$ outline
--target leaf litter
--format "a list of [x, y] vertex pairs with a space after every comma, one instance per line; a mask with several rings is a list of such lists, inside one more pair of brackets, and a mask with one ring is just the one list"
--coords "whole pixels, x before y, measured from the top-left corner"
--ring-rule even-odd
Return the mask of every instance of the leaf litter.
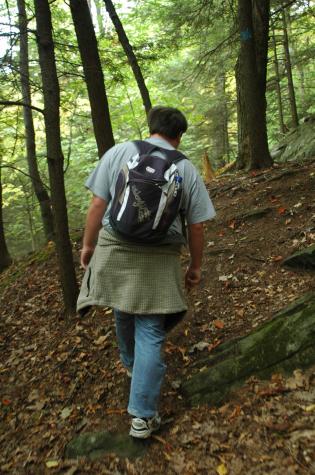
[[[167, 375], [161, 399], [161, 412], [166, 422], [149, 445], [145, 457], [132, 461], [110, 454], [98, 461], [83, 459], [73, 461], [64, 459], [64, 447], [78, 433], [100, 430], [129, 431], [129, 419], [126, 410], [130, 382], [120, 364], [111, 309], [95, 309], [82, 319], [77, 316], [66, 320], [62, 313], [61, 291], [55, 279], [57, 268], [52, 245], [47, 251], [47, 258], [37, 260], [35, 255], [21, 266], [24, 272], [17, 273], [18, 262], [0, 276], [0, 286], [4, 289], [5, 279], [10, 277], [10, 284], [1, 295], [0, 342], [0, 405], [1, 413], [0, 436], [0, 473], [27, 474], [57, 473], [69, 475], [78, 473], [101, 474], [176, 474], [289, 475], [315, 473], [315, 368], [303, 372], [299, 369], [288, 378], [276, 374], [269, 382], [252, 378], [221, 407], [188, 408], [180, 393], [181, 381], [199, 371], [206, 354], [225, 341], [247, 334], [297, 297], [315, 288], [313, 274], [304, 271], [294, 272], [281, 267], [282, 258], [301, 248], [314, 243], [315, 190], [312, 178], [315, 172], [314, 162], [305, 165], [291, 164], [285, 166], [293, 173], [287, 174], [279, 167], [264, 173], [223, 177], [210, 184], [209, 191], [219, 212], [216, 221], [207, 225], [203, 281], [199, 290], [189, 295], [190, 311], [184, 321], [170, 334], [166, 346]], [[239, 219], [251, 210], [255, 210], [255, 219]], [[269, 207], [271, 212], [257, 214], [257, 210]], [[74, 252], [78, 253], [81, 243], [74, 243]], [[187, 265], [188, 256], [183, 256], [183, 266]], [[10, 276], [15, 272], [18, 276], [15, 280]]]

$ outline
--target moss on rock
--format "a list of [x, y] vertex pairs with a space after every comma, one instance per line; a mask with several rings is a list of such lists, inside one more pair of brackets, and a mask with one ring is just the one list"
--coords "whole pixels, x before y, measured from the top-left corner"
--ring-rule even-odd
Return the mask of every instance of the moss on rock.
[[264, 324], [254, 332], [243, 338], [229, 342], [217, 348], [205, 363], [207, 368], [194, 375], [182, 385], [182, 390], [185, 396], [193, 405], [206, 402], [215, 405], [222, 403], [228, 396], [230, 392], [243, 384], [249, 377], [254, 375], [263, 378], [269, 378], [274, 372], [290, 373], [297, 368], [305, 368], [315, 363], [315, 294], [307, 294], [290, 305], [274, 316], [272, 320]]

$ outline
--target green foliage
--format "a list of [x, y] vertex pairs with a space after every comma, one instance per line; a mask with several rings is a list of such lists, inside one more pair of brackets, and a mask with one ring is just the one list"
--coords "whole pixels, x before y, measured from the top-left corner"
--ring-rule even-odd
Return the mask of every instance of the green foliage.
[[[135, 2], [122, 3], [118, 11], [143, 72], [154, 105], [165, 104], [180, 108], [187, 116], [190, 126], [183, 139], [182, 149], [201, 170], [203, 153], [207, 151], [215, 168], [236, 157], [237, 151], [236, 91], [234, 69], [238, 51], [236, 0], [139, 0]], [[84, 182], [98, 160], [84, 76], [70, 12], [67, 2], [51, 2], [57, 65], [61, 96], [61, 119], [62, 143], [65, 160], [65, 177], [70, 228], [76, 230], [83, 227], [90, 195], [84, 188]], [[2, 169], [5, 229], [9, 250], [14, 255], [26, 253], [41, 245], [43, 237], [39, 209], [27, 173], [22, 110], [18, 106], [3, 109], [0, 119], [3, 152], [2, 165], [14, 167]], [[116, 142], [147, 137], [148, 133], [144, 110], [134, 77], [101, 0], [92, 0], [92, 9], [106, 85], [114, 134]], [[291, 21], [289, 35], [298, 108], [301, 116], [314, 111], [314, 66], [311, 60], [315, 49], [312, 33], [314, 29], [314, 16], [307, 1], [298, 0], [290, 9]], [[4, 37], [7, 49], [0, 62], [0, 99], [20, 100], [17, 18], [15, 1], [11, 0], [0, 6], [1, 19], [13, 26], [4, 28], [5, 33], [12, 33], [10, 37]], [[27, 5], [29, 21], [29, 44], [32, 103], [38, 107], [43, 107], [40, 72], [37, 53], [33, 1], [28, 1]], [[273, 64], [273, 50], [270, 44], [267, 94], [269, 139], [272, 147], [280, 139]], [[49, 186], [48, 180], [43, 115], [34, 111], [37, 152], [40, 171], [43, 181]], [[280, 17], [278, 13], [273, 16], [276, 30], [285, 121], [289, 126], [290, 118], [283, 54]], [[279, 0], [272, 2], [273, 12], [279, 8]], [[228, 132], [228, 143], [224, 143], [224, 126]], [[100, 11], [97, 17], [96, 3]]]

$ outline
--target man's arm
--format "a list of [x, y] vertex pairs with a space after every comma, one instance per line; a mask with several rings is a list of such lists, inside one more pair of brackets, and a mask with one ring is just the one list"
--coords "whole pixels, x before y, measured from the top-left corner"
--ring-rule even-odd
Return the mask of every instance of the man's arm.
[[198, 285], [201, 279], [201, 268], [203, 252], [204, 242], [204, 234], [203, 223], [195, 223], [187, 226], [188, 232], [188, 242], [190, 254], [190, 264], [186, 272], [185, 279], [185, 285], [186, 289], [190, 290], [197, 285]]
[[85, 228], [83, 242], [83, 247], [81, 253], [81, 265], [85, 270], [88, 265], [93, 254], [95, 248], [98, 235], [99, 231], [102, 226], [102, 219], [105, 213], [107, 206], [107, 202], [103, 199], [97, 196], [93, 196], [87, 215]]

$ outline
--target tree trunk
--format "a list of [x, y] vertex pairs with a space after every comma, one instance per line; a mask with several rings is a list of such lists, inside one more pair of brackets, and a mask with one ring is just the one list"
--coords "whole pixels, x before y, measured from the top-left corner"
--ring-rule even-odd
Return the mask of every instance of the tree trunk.
[[300, 109], [302, 109], [302, 113], [304, 116], [307, 112], [308, 107], [307, 100], [307, 96], [305, 88], [305, 77], [303, 65], [303, 62], [298, 60], [297, 47], [297, 42], [294, 38], [291, 19], [290, 12], [288, 9], [286, 18], [287, 22], [287, 27], [288, 35], [290, 38], [290, 43], [291, 55], [290, 55], [292, 59], [291, 64], [296, 67], [299, 77], [298, 86], [300, 97]]
[[99, 157], [100, 157], [115, 144], [112, 129], [107, 98], [105, 89], [103, 72], [99, 55], [97, 42], [90, 12], [87, 0], [70, 0], [70, 6], [74, 25], [86, 81], [91, 109], [92, 120], [98, 149]]
[[243, 90], [241, 79], [240, 70], [240, 61], [238, 57], [235, 67], [236, 90], [237, 94], [237, 121], [238, 127], [237, 131], [238, 137], [238, 146], [237, 165], [237, 169], [245, 169], [249, 155], [248, 136], [247, 117], [245, 111], [244, 95]]
[[95, 3], [97, 18], [99, 33], [101, 37], [105, 36], [105, 28], [104, 23], [105, 19], [103, 18], [102, 13], [101, 4], [102, 4], [101, 0], [95, 0], [94, 3]]
[[276, 82], [276, 90], [278, 109], [279, 118], [280, 130], [282, 134], [285, 134], [286, 130], [284, 122], [281, 91], [280, 81], [279, 66], [277, 51], [276, 39], [275, 34], [275, 29], [273, 24], [272, 27], [272, 40], [274, 52], [274, 66]]
[[275, 373], [290, 373], [298, 368], [307, 368], [315, 363], [315, 294], [307, 294], [280, 312], [271, 320], [246, 337], [225, 343], [214, 350], [210, 357], [199, 361], [198, 366], [207, 368], [193, 375], [189, 380], [185, 381], [182, 388], [185, 395], [192, 404], [209, 403], [213, 405], [220, 404], [230, 396], [231, 391], [241, 386], [249, 377], [254, 376], [261, 378], [268, 378]]
[[0, 273], [4, 270], [8, 267], [9, 267], [12, 262], [12, 260], [7, 248], [4, 231], [3, 212], [2, 188], [1, 171], [1, 167], [0, 170]]
[[228, 107], [228, 99], [226, 93], [226, 76], [224, 71], [223, 73], [223, 82], [222, 86], [223, 94], [224, 99], [222, 109], [223, 118], [222, 121], [223, 134], [224, 150], [224, 155], [229, 163], [230, 155], [229, 130], [228, 129], [229, 120]]
[[215, 77], [215, 91], [217, 100], [216, 115], [217, 119], [216, 120], [216, 131], [213, 137], [214, 146], [213, 149], [213, 158], [216, 164], [221, 168], [226, 164], [225, 162], [229, 155], [228, 121], [227, 101], [226, 96], [226, 82], [225, 71]]
[[283, 36], [283, 44], [285, 55], [285, 63], [287, 75], [288, 87], [290, 107], [291, 113], [292, 127], [297, 128], [298, 126], [298, 116], [296, 102], [294, 86], [292, 74], [292, 68], [289, 47], [289, 43], [287, 29], [286, 13], [284, 8], [282, 8], [282, 14]]
[[65, 309], [67, 313], [74, 313], [75, 311], [78, 292], [73, 260], [71, 243], [69, 235], [66, 197], [65, 193], [63, 164], [64, 160], [61, 146], [59, 109], [60, 101], [60, 94], [56, 68], [52, 32], [51, 15], [48, 0], [34, 0], [37, 28], [37, 41], [42, 79], [45, 111], [44, 117], [45, 121], [47, 155], [53, 211], [56, 235], [56, 245], [58, 257], [59, 269]]
[[266, 79], [268, 36], [269, 16], [270, 12], [269, 1], [261, 2], [257, 0], [239, 0], [238, 12], [241, 41], [237, 69], [239, 120], [245, 119], [244, 123], [240, 124], [241, 130], [239, 148], [239, 168], [245, 164], [245, 168], [250, 169], [265, 168], [273, 165], [268, 146], [266, 120], [266, 101], [265, 97], [266, 87]]
[[133, 71], [142, 99], [146, 113], [147, 115], [152, 107], [150, 98], [149, 93], [147, 88], [140, 68], [135, 54], [126, 34], [122, 24], [117, 14], [114, 6], [111, 0], [104, 0], [107, 11], [113, 23], [118, 36], [120, 42], [124, 50], [127, 57], [129, 63]]
[[[32, 109], [24, 106], [23, 111], [25, 130], [25, 134], [26, 146], [28, 169], [34, 191], [39, 203], [46, 241], [50, 241], [54, 239], [54, 229], [50, 198], [47, 191], [44, 186], [39, 173], [36, 154], [36, 150], [35, 133], [33, 119]], [[17, 0], [19, 16], [20, 46], [20, 75], [23, 103], [31, 105], [31, 95], [29, 77], [29, 67], [27, 25], [27, 19], [24, 0]]]

